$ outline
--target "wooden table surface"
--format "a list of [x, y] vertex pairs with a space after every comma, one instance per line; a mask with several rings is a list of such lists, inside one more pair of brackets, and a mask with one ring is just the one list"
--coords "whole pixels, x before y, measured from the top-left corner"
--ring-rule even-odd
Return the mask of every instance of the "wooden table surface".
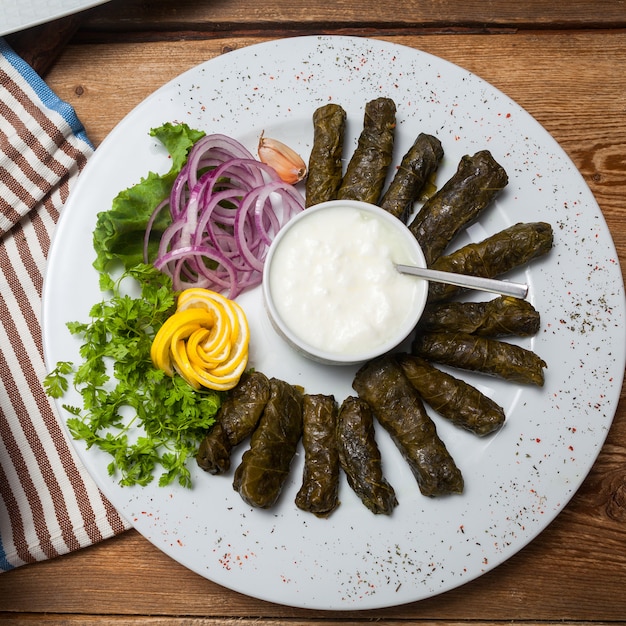
[[[490, 82], [524, 107], [553, 135], [578, 167], [601, 207], [618, 250], [622, 272], [626, 272], [626, 4], [621, 0], [555, 2], [551, 0], [512, 2], [508, 0], [398, 0], [388, 4], [373, 0], [309, 0], [308, 4], [279, 0], [260, 3], [249, 0], [115, 0], [70, 19], [10, 36], [11, 43], [42, 72], [51, 88], [74, 106], [91, 139], [97, 146], [121, 119], [155, 89], [183, 71], [220, 54], [269, 39], [302, 34], [333, 33], [378, 37], [426, 51], [466, 68]], [[556, 520], [532, 543], [497, 569], [457, 589], [425, 601], [383, 610], [341, 613], [300, 610], [259, 601], [222, 588], [177, 564], [132, 530], [85, 550], [49, 561], [24, 567], [0, 575], [0, 618], [12, 623], [149, 624], [220, 624], [226, 622], [272, 624], [349, 624], [375, 620], [384, 624], [423, 622], [494, 624], [498, 622], [626, 623], [626, 400], [622, 388], [621, 401], [605, 445], [584, 484]]]

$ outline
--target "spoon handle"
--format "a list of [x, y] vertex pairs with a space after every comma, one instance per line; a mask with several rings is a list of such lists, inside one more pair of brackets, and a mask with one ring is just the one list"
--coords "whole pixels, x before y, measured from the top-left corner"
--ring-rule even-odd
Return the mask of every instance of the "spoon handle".
[[423, 268], [400, 264], [396, 264], [396, 268], [399, 272], [416, 276], [430, 281], [449, 284], [457, 286], [515, 297], [521, 299], [525, 299], [528, 293], [528, 286], [524, 284], [481, 277]]

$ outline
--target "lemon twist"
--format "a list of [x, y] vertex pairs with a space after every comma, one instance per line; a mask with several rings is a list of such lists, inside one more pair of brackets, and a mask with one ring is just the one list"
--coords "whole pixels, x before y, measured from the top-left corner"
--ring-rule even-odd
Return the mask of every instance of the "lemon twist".
[[201, 288], [190, 288], [179, 294], [176, 312], [169, 317], [156, 334], [151, 347], [151, 357], [155, 366], [171, 377], [176, 371], [193, 387], [197, 389], [204, 387], [216, 390], [230, 390], [237, 384], [248, 363], [249, 327], [245, 313], [239, 304], [213, 291]]

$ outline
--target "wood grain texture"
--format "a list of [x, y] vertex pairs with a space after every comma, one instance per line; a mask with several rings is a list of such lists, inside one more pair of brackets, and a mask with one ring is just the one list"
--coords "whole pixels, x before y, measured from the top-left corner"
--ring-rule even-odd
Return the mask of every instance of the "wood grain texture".
[[273, 30], [278, 27], [300, 30], [316, 26], [336, 29], [373, 27], [384, 28], [427, 28], [449, 30], [456, 28], [469, 28], [474, 30], [500, 28], [616, 28], [626, 26], [626, 7], [622, 0], [603, 0], [599, 2], [584, 0], [569, 0], [565, 2], [547, 2], [543, 0], [526, 0], [522, 2], [471, 0], [396, 0], [392, 5], [382, 2], [362, 2], [357, 4], [350, 0], [337, 0], [333, 2], [295, 2], [291, 0], [273, 0], [271, 4], [247, 0], [230, 1], [226, 0], [156, 0], [150, 3], [151, 11], [146, 10], [146, 2], [142, 0], [112, 0], [107, 6], [98, 8], [89, 14], [84, 29], [96, 31], [108, 30], [145, 32], [158, 29], [167, 30], [218, 32], [256, 28]]
[[[42, 615], [32, 614], [28, 616], [23, 615], [18, 618], [7, 618], [3, 623], [7, 626], [20, 626], [34, 623], [46, 626], [72, 626], [76, 624], [83, 626], [101, 626], [105, 625], [118, 626], [250, 626], [257, 626], [261, 623], [265, 626], [361, 626], [373, 623], [385, 626], [405, 626], [416, 622], [399, 619], [339, 619], [310, 618], [278, 619], [259, 617], [242, 618], [188, 617], [165, 617], [145, 616], [129, 617], [119, 616], [103, 617], [99, 615]], [[467, 626], [469, 622], [463, 621], [445, 622], [446, 626]], [[615, 622], [594, 621], [592, 626], [615, 626]], [[473, 621], [471, 626], [493, 626], [493, 622]], [[568, 620], [561, 620], [558, 626], [573, 626], [579, 623]], [[524, 626], [540, 626], [545, 622], [524, 621]], [[419, 623], [436, 626], [442, 622], [426, 621]]]
[[19, 31], [6, 36], [7, 43], [41, 76], [45, 77], [49, 69], [55, 62], [63, 49], [79, 28], [82, 18], [81, 13], [30, 28], [24, 31]]
[[[221, 587], [183, 568], [133, 531], [90, 548], [50, 561], [28, 566], [0, 575], [0, 620], [20, 626], [31, 623], [147, 626], [238, 624], [354, 624], [372, 621], [389, 626], [408, 623], [486, 626], [522, 621], [529, 625], [552, 623], [590, 625], [626, 623], [626, 393], [623, 387], [617, 414], [599, 458], [577, 494], [548, 528], [520, 552], [495, 570], [451, 592], [417, 603], [377, 611], [329, 613], [301, 610], [259, 601]], [[623, 27], [600, 30], [596, 27], [624, 24], [626, 3], [615, 0], [604, 2], [447, 2], [402, 0], [394, 5], [398, 31], [385, 31], [384, 39], [417, 48], [458, 64], [485, 79], [519, 103], [553, 135], [580, 170], [599, 203], [615, 242], [622, 270], [626, 274], [626, 71], [626, 31]], [[187, 69], [230, 50], [261, 41], [259, 24], [274, 24], [275, 31], [293, 35], [291, 28], [305, 30], [317, 22], [371, 36], [375, 22], [393, 27], [387, 6], [372, 2], [359, 7], [350, 2], [297, 6], [279, 0], [270, 7], [242, 0], [174, 3], [158, 0], [152, 3], [114, 0], [89, 14], [84, 29], [53, 65], [46, 79], [55, 92], [73, 105], [97, 146], [119, 121], [156, 88]], [[505, 33], [458, 32], [473, 25], [513, 27]], [[407, 23], [412, 30], [424, 24], [433, 29], [429, 34], [404, 33]], [[444, 23], [449, 32], [433, 34]], [[175, 38], [170, 33], [185, 26]]]

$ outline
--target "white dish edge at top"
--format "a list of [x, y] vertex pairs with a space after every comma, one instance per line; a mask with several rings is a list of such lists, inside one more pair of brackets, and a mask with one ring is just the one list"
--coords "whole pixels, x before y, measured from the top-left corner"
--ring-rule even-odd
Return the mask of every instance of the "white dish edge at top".
[[[232, 475], [215, 478], [193, 467], [194, 488], [122, 488], [106, 474], [107, 457], [76, 442], [77, 453], [106, 496], [143, 535], [181, 564], [226, 587], [265, 600], [306, 608], [345, 610], [380, 608], [423, 599], [462, 585], [505, 561], [528, 543], [556, 517], [583, 481], [601, 449], [616, 410], [626, 358], [624, 286], [613, 243], [599, 208], [586, 184], [562, 149], [536, 121], [505, 95], [465, 70], [417, 50], [371, 39], [323, 36], [280, 40], [237, 50], [195, 67], [158, 90], [125, 118], [96, 151], [65, 206], [52, 247], [45, 284], [43, 311], [44, 348], [48, 368], [60, 360], [78, 361], [78, 343], [65, 328], [67, 321], [87, 319], [89, 307], [101, 298], [92, 261], [91, 237], [97, 212], [108, 209], [114, 196], [150, 171], [165, 171], [170, 167], [164, 151], [148, 135], [149, 129], [168, 121], [182, 121], [202, 130], [232, 135], [254, 150], [260, 132], [285, 141], [307, 158], [312, 139], [311, 115], [316, 107], [334, 100], [348, 112], [348, 157], [360, 129], [364, 103], [381, 95], [393, 97], [398, 107], [397, 162], [419, 131], [437, 134], [447, 152], [436, 182], [440, 185], [454, 172], [461, 155], [488, 148], [509, 173], [509, 187], [455, 245], [478, 239], [519, 221], [549, 221], [555, 230], [555, 247], [551, 254], [510, 276], [529, 283], [532, 301], [542, 314], [542, 329], [535, 338], [518, 342], [537, 351], [549, 364], [544, 388], [526, 388], [479, 376], [461, 375], [505, 406], [509, 419], [498, 434], [483, 440], [455, 429], [433, 414], [439, 433], [465, 475], [465, 494], [436, 500], [422, 497], [408, 469], [384, 431], [377, 434], [387, 476], [401, 503], [390, 517], [373, 516], [342, 481], [340, 508], [325, 521], [299, 511], [293, 503], [303, 459], [298, 455], [280, 502], [270, 511], [252, 510], [231, 487]], [[351, 369], [329, 370], [295, 355], [277, 338], [263, 311], [259, 288], [239, 298], [249, 317], [252, 332], [251, 365], [270, 375], [304, 386], [310, 393], [334, 393], [339, 401], [351, 392]], [[81, 400], [72, 394], [62, 400], [77, 405]]]
[[21, 0], [10, 1], [6, 0], [0, 4], [0, 36], [26, 29], [77, 13], [104, 3], [110, 0]]

